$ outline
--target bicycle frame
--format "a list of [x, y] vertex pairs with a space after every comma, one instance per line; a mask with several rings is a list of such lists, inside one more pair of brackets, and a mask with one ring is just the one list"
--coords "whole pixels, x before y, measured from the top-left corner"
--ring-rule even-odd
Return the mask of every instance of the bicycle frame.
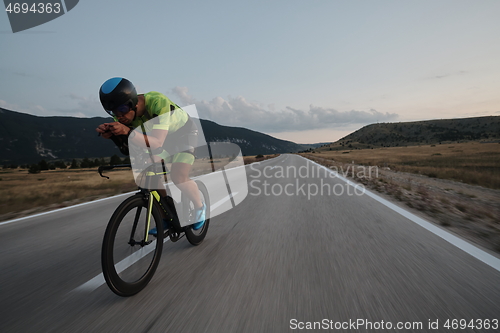
[[[133, 238], [137, 226], [140, 213], [140, 210], [136, 213], [129, 243], [130, 245], [134, 245], [138, 244], [145, 247], [153, 241], [148, 241], [149, 237], [148, 231], [150, 229], [153, 206], [154, 201], [156, 201], [166, 215], [165, 217], [170, 219], [174, 226], [179, 226], [179, 222], [177, 213], [174, 207], [170, 207], [166, 206], [161, 203], [161, 197], [158, 191], [139, 187], [140, 192], [142, 193], [147, 201], [147, 221], [144, 232], [145, 236], [141, 242], [136, 242]], [[166, 177], [170, 172], [162, 162], [162, 170], [158, 172], [151, 170], [144, 170], [144, 176], [148, 178], [147, 187], [150, 187], [151, 183], [156, 176], [162, 176]], [[101, 173], [105, 170], [111, 170], [115, 168], [131, 168], [131, 164], [100, 166], [98, 170], [100, 177], [109, 178]], [[175, 230], [174, 233], [168, 233], [170, 238], [175, 241], [179, 239], [180, 230]], [[152, 170], [155, 166], [153, 164], [151, 168]]]
[[[107, 225], [104, 235], [101, 256], [101, 263], [105, 280], [112, 291], [120, 296], [131, 296], [141, 291], [149, 283], [157, 268], [160, 260], [165, 236], [168, 236], [173, 243], [185, 236], [189, 243], [195, 246], [201, 244], [207, 233], [210, 218], [206, 217], [203, 226], [199, 231], [187, 226], [181, 226], [178, 213], [185, 214], [192, 216], [193, 208], [186, 196], [181, 195], [180, 203], [176, 202], [166, 188], [167, 196], [163, 197], [162, 188], [164, 184], [160, 177], [165, 177], [169, 173], [164, 164], [147, 168], [138, 175], [145, 178], [138, 179], [139, 192], [124, 200], [115, 211]], [[209, 213], [210, 205], [208, 192], [203, 182], [195, 181]], [[98, 170], [101, 177], [110, 178], [101, 174], [105, 170], [110, 170], [116, 168], [130, 168], [131, 164], [125, 165], [101, 166]], [[135, 257], [130, 267], [121, 268], [124, 258]], [[153, 223], [156, 227], [156, 235], [150, 237], [148, 233], [153, 231]], [[164, 219], [169, 221], [167, 228], [163, 233]], [[144, 207], [147, 211], [144, 217]], [[181, 207], [179, 211], [175, 207]]]

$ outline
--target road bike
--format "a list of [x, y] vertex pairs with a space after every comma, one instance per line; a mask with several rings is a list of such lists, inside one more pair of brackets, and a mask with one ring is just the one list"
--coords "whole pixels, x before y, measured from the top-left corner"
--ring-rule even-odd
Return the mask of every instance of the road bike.
[[[195, 181], [198, 187], [201, 199], [206, 207], [206, 221], [199, 230], [193, 230], [192, 223], [196, 223], [194, 204], [182, 193], [180, 202], [175, 202], [169, 192], [166, 198], [161, 198], [157, 190], [150, 190], [155, 186], [148, 186], [158, 179], [158, 176], [164, 177], [170, 173], [164, 164], [161, 168], [153, 165], [143, 172], [147, 185], [139, 188], [138, 192], [124, 200], [115, 211], [110, 219], [105, 232], [102, 245], [101, 260], [103, 274], [107, 284], [112, 291], [118, 295], [126, 297], [136, 294], [146, 287], [152, 278], [158, 266], [162, 252], [164, 240], [170, 239], [173, 243], [185, 236], [191, 245], [199, 245], [204, 239], [207, 233], [210, 220], [210, 202], [208, 192], [205, 185], [199, 180]], [[97, 169], [102, 177], [110, 178], [103, 175], [103, 171], [118, 168], [131, 168], [131, 164], [102, 166]], [[183, 219], [188, 219], [189, 225], [181, 226], [180, 215]], [[156, 228], [156, 236], [150, 235], [152, 228]], [[176, 207], [182, 207], [182, 212], [177, 212]], [[164, 221], [168, 222], [167, 227], [164, 231]]]

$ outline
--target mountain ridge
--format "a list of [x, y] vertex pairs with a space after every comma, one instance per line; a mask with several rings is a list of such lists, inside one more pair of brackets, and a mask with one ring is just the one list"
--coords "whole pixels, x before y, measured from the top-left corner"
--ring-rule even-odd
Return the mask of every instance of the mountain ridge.
[[318, 151], [329, 150], [367, 149], [385, 147], [412, 146], [426, 144], [434, 144], [458, 142], [486, 140], [490, 140], [496, 142], [500, 142], [500, 116], [486, 116], [479, 117], [447, 119], [390, 123], [380, 123], [367, 125], [333, 143], [325, 145], [316, 149]]
[[[66, 116], [50, 116], [44, 117], [32, 115], [0, 108], [0, 164], [23, 163], [33, 163], [38, 162], [42, 159], [52, 160], [56, 159], [69, 160], [76, 158], [93, 158], [108, 157], [116, 154], [120, 155], [119, 151], [112, 142], [105, 142], [98, 135], [95, 129], [99, 124], [110, 121], [110, 118], [99, 117], [81, 118]], [[249, 155], [283, 153], [297, 152], [305, 148], [301, 145], [288, 141], [278, 139], [266, 134], [240, 127], [233, 127], [221, 125], [209, 120], [200, 119], [207, 142], [232, 142], [239, 145], [243, 155]]]

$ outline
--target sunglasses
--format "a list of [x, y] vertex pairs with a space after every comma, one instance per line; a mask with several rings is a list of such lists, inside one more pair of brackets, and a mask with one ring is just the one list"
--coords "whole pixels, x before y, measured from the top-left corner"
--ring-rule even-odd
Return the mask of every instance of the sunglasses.
[[114, 116], [118, 116], [119, 114], [123, 115], [131, 111], [130, 105], [124, 104], [117, 107], [113, 110], [105, 110], [109, 115]]

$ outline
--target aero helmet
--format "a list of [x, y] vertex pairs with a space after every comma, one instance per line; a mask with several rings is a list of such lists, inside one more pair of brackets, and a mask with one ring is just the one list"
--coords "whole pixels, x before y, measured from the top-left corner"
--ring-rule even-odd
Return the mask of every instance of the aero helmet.
[[118, 77], [109, 79], [103, 83], [101, 87], [99, 92], [100, 100], [104, 109], [110, 114], [112, 115], [112, 111], [120, 106], [124, 105], [128, 105], [131, 109], [135, 110], [138, 100], [137, 93], [135, 88], [133, 84], [128, 80], [124, 78]]

